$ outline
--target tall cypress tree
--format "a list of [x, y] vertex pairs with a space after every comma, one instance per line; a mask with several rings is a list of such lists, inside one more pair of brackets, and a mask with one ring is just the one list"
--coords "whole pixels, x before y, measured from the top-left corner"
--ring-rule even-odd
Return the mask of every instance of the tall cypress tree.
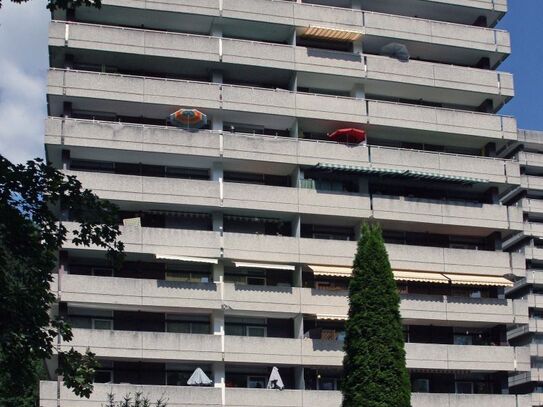
[[406, 365], [404, 344], [399, 306], [400, 300], [379, 225], [364, 225], [353, 266], [353, 276], [349, 286], [349, 317], [346, 323], [346, 329], [344, 367], [344, 378], [342, 386], [343, 398], [343, 407], [409, 407], [411, 395], [410, 388], [410, 380]]

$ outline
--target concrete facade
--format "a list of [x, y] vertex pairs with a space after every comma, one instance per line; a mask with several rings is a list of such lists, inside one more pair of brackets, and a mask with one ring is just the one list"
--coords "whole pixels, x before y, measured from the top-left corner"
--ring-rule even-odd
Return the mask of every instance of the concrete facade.
[[[533, 384], [539, 382], [539, 344], [531, 340], [543, 329], [534, 313], [543, 303], [534, 289], [543, 278], [537, 270], [543, 251], [535, 242], [543, 235], [537, 216], [543, 214], [541, 199], [518, 191], [543, 190], [538, 171], [543, 169], [543, 161], [533, 148], [518, 148], [524, 143], [537, 144], [540, 137], [518, 131], [515, 118], [498, 114], [515, 93], [512, 75], [498, 69], [511, 50], [509, 33], [495, 27], [507, 10], [506, 0], [270, 0], [132, 1], [104, 0], [101, 11], [88, 8], [53, 12], [49, 33], [48, 114], [44, 139], [48, 160], [67, 175], [78, 177], [84, 187], [117, 205], [127, 262], [117, 271], [107, 262], [103, 248], [75, 246], [69, 239], [61, 252], [51, 289], [59, 300], [55, 311], [73, 325], [74, 338], [55, 349], [92, 349], [101, 363], [90, 400], [78, 399], [54, 374], [40, 384], [40, 407], [101, 406], [110, 392], [120, 396], [140, 390], [154, 399], [167, 398], [169, 406], [288, 407], [339, 407], [348, 280], [361, 224], [370, 219], [380, 222], [400, 294], [407, 359], [413, 390], [412, 407], [524, 407], [540, 405]], [[207, 122], [201, 129], [173, 127], [166, 118], [178, 108], [195, 108], [207, 115]], [[327, 135], [340, 128], [365, 129], [368, 139], [359, 144], [331, 142]], [[404, 44], [412, 56], [408, 63], [383, 55], [382, 47], [392, 42]], [[200, 366], [214, 383], [209, 387], [188, 387], [187, 378]], [[287, 388], [281, 392], [265, 389], [272, 366], [278, 367]], [[325, 40], [307, 34], [317, 26], [333, 37], [349, 33], [356, 40]], [[70, 213], [61, 213], [63, 225], [71, 232], [78, 227]], [[56, 356], [46, 364], [53, 373]]]

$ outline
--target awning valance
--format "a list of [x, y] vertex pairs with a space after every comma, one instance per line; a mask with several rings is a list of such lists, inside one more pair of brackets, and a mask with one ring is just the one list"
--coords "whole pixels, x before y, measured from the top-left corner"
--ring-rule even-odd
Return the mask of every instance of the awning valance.
[[350, 42], [359, 40], [362, 37], [363, 33], [362, 31], [352, 30], [346, 30], [329, 27], [314, 26], [310, 26], [302, 29], [300, 34], [304, 37], [318, 38], [322, 39], [339, 41], [343, 41]]
[[324, 314], [316, 314], [316, 319], [319, 320], [347, 320], [347, 315], [342, 315]]
[[155, 254], [156, 259], [169, 260], [185, 262], [205, 263], [212, 264], [218, 264], [218, 259], [208, 258], [195, 257], [185, 256], [181, 256], [162, 254]]
[[431, 272], [408, 271], [402, 270], [394, 270], [393, 272], [395, 281], [423, 282], [426, 282], [444, 284], [448, 284], [450, 280], [441, 273]]
[[237, 262], [234, 262], [235, 267], [251, 268], [266, 269], [288, 270], [293, 271], [295, 270], [295, 266], [286, 264], [261, 263], [239, 262], [235, 261]]
[[313, 265], [307, 265], [313, 271], [314, 275], [341, 277], [351, 277], [352, 273], [352, 268], [348, 267], [333, 266]]
[[452, 284], [457, 285], [464, 285], [487, 286], [507, 287], [511, 287], [515, 284], [513, 282], [503, 277], [497, 276], [466, 275], [456, 274], [451, 274], [447, 273], [443, 275], [450, 280]]
[[313, 168], [320, 170], [325, 170], [351, 173], [383, 175], [394, 177], [400, 177], [421, 179], [431, 181], [441, 181], [464, 184], [487, 183], [490, 181], [484, 179], [447, 175], [442, 174], [418, 171], [381, 168], [355, 166], [339, 164], [319, 163]]

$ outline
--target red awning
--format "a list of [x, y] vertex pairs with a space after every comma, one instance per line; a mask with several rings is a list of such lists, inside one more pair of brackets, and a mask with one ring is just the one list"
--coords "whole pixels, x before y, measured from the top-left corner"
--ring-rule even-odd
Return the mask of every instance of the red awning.
[[363, 129], [350, 128], [341, 129], [337, 130], [328, 136], [329, 139], [337, 142], [344, 143], [360, 143], [366, 139], [366, 133]]

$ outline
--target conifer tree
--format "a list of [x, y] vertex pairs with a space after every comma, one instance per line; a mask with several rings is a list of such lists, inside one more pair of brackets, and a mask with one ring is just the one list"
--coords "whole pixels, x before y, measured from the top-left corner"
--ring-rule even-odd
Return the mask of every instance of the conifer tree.
[[349, 317], [346, 322], [345, 355], [343, 364], [344, 368], [344, 378], [342, 383], [343, 407], [409, 407], [411, 395], [409, 374], [407, 370], [399, 304], [400, 300], [379, 225], [364, 225], [362, 231], [353, 265], [353, 275], [349, 287]]

